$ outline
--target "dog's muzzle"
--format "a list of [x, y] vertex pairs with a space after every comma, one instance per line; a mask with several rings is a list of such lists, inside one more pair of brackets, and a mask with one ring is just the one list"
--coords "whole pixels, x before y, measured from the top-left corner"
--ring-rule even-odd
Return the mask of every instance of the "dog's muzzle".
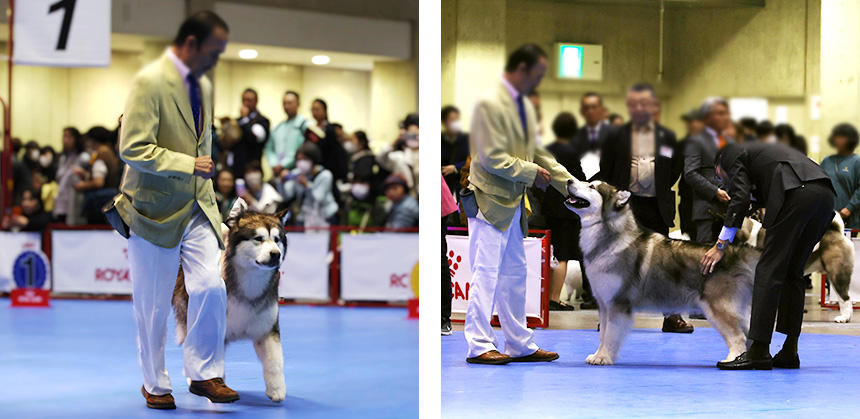
[[588, 207], [591, 203], [589, 201], [583, 198], [579, 197], [575, 195], [570, 195], [565, 201], [565, 205], [569, 208], [574, 208], [579, 209]]

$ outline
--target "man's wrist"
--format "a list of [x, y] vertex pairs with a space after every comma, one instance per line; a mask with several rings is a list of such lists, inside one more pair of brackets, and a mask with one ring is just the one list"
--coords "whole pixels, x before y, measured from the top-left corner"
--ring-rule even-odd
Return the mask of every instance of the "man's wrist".
[[715, 245], [716, 248], [721, 251], [725, 251], [726, 248], [729, 244], [730, 243], [726, 240], [718, 239]]

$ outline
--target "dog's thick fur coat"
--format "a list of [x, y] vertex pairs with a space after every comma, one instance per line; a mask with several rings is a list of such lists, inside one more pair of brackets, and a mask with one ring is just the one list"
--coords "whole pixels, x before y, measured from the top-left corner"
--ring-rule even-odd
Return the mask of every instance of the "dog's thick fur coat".
[[637, 310], [661, 312], [701, 311], [725, 340], [729, 350], [725, 360], [733, 360], [746, 350], [746, 336], [748, 331], [754, 273], [760, 254], [759, 250], [746, 245], [730, 246], [721, 262], [716, 265], [714, 272], [706, 276], [701, 275], [700, 262], [709, 246], [671, 239], [659, 234], [643, 230], [636, 223], [628, 203], [630, 192], [617, 190], [607, 183], [571, 181], [568, 186], [567, 207], [580, 215], [582, 227], [580, 245], [584, 255], [586, 272], [599, 307], [600, 329], [600, 344], [596, 352], [585, 358], [588, 364], [608, 365], [615, 362], [624, 339], [633, 325], [633, 312]]
[[[283, 366], [283, 351], [281, 345], [278, 318], [278, 295], [279, 267], [286, 253], [287, 242], [282, 220], [283, 212], [276, 215], [245, 211], [246, 204], [239, 198], [224, 226], [226, 250], [222, 253], [222, 276], [226, 286], [227, 300], [226, 343], [243, 339], [252, 339], [258, 358], [262, 363], [267, 396], [274, 402], [284, 401], [286, 394]], [[173, 304], [176, 321], [177, 341], [181, 344], [185, 338], [188, 295], [185, 288], [183, 272], [180, 268], [173, 296]]]

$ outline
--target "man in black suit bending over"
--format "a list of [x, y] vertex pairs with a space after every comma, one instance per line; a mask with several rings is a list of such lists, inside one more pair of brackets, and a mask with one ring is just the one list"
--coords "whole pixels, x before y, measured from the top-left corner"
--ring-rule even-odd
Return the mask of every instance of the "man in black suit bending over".
[[[784, 145], [754, 142], [741, 145], [729, 144], [716, 155], [716, 171], [728, 188], [730, 199], [725, 221], [717, 242], [704, 256], [702, 262], [703, 274], [710, 273], [723, 256], [724, 249], [733, 239], [749, 209], [752, 198], [767, 210], [762, 225], [767, 229], [763, 251], [755, 272], [749, 335], [752, 343], [748, 351], [731, 361], [718, 363], [719, 369], [734, 370], [785, 368], [799, 368], [797, 345], [802, 323], [805, 292], [803, 269], [809, 256], [834, 216], [833, 206], [835, 191], [825, 171], [817, 164], [803, 154]], [[786, 335], [785, 343], [779, 353], [771, 359], [769, 348], [777, 313], [776, 330]]]
[[[671, 188], [679, 178], [683, 167], [683, 157], [681, 152], [677, 152], [677, 142], [674, 132], [653, 121], [653, 117], [657, 110], [657, 99], [652, 86], [646, 83], [639, 83], [632, 86], [628, 92], [626, 102], [630, 118], [630, 122], [610, 132], [603, 144], [600, 159], [600, 179], [621, 190], [629, 190], [632, 194], [630, 201], [634, 216], [640, 226], [661, 234], [668, 235], [670, 227], [674, 225], [675, 207], [675, 195]], [[678, 313], [664, 317], [663, 332], [692, 333], [694, 328], [684, 321]]]

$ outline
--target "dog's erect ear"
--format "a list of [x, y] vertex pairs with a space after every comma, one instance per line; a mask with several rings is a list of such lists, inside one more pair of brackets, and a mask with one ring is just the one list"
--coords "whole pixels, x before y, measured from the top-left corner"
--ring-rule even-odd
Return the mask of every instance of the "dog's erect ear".
[[624, 190], [617, 192], [616, 197], [615, 208], [620, 209], [624, 207], [629, 201], [630, 195], [631, 197], [631, 192]]
[[232, 228], [236, 222], [247, 209], [248, 207], [247, 203], [241, 198], [237, 198], [232, 207], [226, 220], [224, 221], [226, 225]]
[[287, 223], [291, 216], [289, 209], [285, 209], [283, 210], [278, 212], [274, 214], [280, 221], [282, 225], [282, 226], [286, 226]]

